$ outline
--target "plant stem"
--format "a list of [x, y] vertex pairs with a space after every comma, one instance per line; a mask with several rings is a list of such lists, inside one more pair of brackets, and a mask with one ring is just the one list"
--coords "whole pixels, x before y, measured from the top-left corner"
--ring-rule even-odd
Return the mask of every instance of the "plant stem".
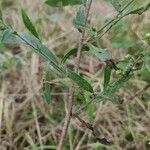
[[[73, 91], [69, 89], [69, 97], [67, 102], [68, 104], [67, 103], [67, 108], [65, 120], [63, 127], [62, 132], [59, 143], [57, 149], [58, 150], [62, 150], [62, 148], [64, 141], [65, 136], [70, 122], [72, 116], [72, 112], [73, 102], [74, 93]], [[76, 61], [74, 69], [75, 72], [78, 73], [80, 63], [81, 55], [81, 51], [84, 45], [85, 35], [85, 31], [82, 31], [80, 34], [79, 44], [77, 54]], [[92, 0], [90, 0], [88, 5], [86, 0], [84, 4], [85, 8], [85, 12], [86, 22], [87, 22], [89, 14], [90, 8], [91, 8]]]
[[[96, 37], [92, 36], [85, 41], [90, 42], [92, 42], [90, 43], [97, 41], [95, 40], [99, 39], [107, 33], [112, 27], [124, 17], [127, 15], [122, 15], [122, 13], [135, 1], [133, 0], [132, 0], [128, 2], [116, 16], [114, 19], [112, 19], [103, 26], [97, 31], [98, 36]], [[103, 33], [102, 31], [107, 27], [108, 27]]]
[[62, 131], [59, 143], [57, 147], [57, 150], [62, 150], [62, 146], [63, 146], [65, 136], [70, 122], [72, 114], [72, 110], [73, 96], [74, 95], [73, 91], [69, 89], [69, 97], [67, 101], [67, 106], [65, 120], [62, 130]]
[[[80, 65], [81, 53], [82, 49], [84, 45], [85, 35], [85, 31], [82, 31], [80, 34], [79, 44], [77, 53], [76, 62], [74, 69], [76, 73], [78, 73], [79, 65]], [[87, 24], [90, 9], [91, 8], [92, 0], [90, 0], [89, 5], [85, 4], [85, 12], [86, 22]]]

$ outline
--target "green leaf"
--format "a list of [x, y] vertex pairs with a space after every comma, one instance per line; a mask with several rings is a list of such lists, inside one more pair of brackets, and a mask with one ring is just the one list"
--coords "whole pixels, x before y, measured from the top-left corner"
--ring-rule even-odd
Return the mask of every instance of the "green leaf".
[[82, 4], [82, 0], [61, 0], [63, 4], [63, 6], [70, 5], [78, 5]]
[[21, 39], [29, 46], [39, 55], [45, 60], [48, 61], [51, 66], [61, 73], [62, 73], [66, 72], [60, 67], [59, 66], [56, 60], [56, 58], [54, 54], [44, 45], [40, 42], [40, 40], [33, 36], [28, 34], [17, 34], [17, 36]]
[[85, 10], [83, 5], [81, 5], [78, 11], [75, 19], [73, 23], [74, 23], [74, 26], [78, 29], [84, 29], [86, 27], [86, 23]]
[[94, 119], [94, 114], [96, 110], [96, 108], [94, 104], [92, 102], [88, 107], [87, 109], [88, 119], [90, 123], [93, 123]]
[[111, 3], [115, 9], [116, 9], [119, 13], [121, 9], [121, 5], [120, 0], [110, 0], [111, 2]]
[[24, 42], [16, 37], [16, 36], [12, 34], [13, 35], [8, 36], [7, 38], [3, 39], [3, 36], [0, 36], [0, 44], [20, 44]]
[[9, 28], [7, 29], [3, 32], [3, 34], [1, 39], [1, 43], [5, 43], [13, 34], [14, 32], [15, 31], [10, 28]]
[[111, 73], [111, 69], [107, 64], [104, 70], [104, 91], [106, 89], [110, 81]]
[[96, 96], [94, 103], [101, 102], [111, 101], [112, 103], [117, 104], [118, 104], [119, 101], [117, 96], [113, 95], [114, 94], [110, 94], [103, 92], [97, 95]]
[[51, 6], [56, 7], [64, 6], [71, 5], [75, 5], [82, 4], [82, 0], [47, 0], [45, 3]]
[[28, 30], [36, 37], [39, 39], [38, 33], [37, 32], [34, 26], [27, 15], [25, 11], [22, 9], [21, 12], [22, 10], [22, 15], [23, 21]]
[[99, 59], [102, 61], [106, 61], [109, 57], [109, 55], [106, 51], [106, 50], [99, 48], [96, 47], [90, 44], [88, 44], [88, 45], [90, 49], [90, 51], [89, 52], [94, 55]]
[[1, 8], [0, 10], [0, 31], [2, 31], [8, 28], [4, 23], [3, 20], [3, 16]]
[[1, 8], [0, 11], [0, 21], [3, 21], [3, 16]]
[[133, 7], [130, 11], [126, 13], [126, 15], [133, 14], [139, 14], [140, 15], [144, 12], [149, 9], [150, 5], [150, 2], [149, 2], [144, 5], [134, 8]]
[[107, 87], [104, 92], [105, 94], [106, 92], [108, 96], [109, 94], [112, 95], [113, 94], [123, 86], [123, 84], [124, 84], [134, 75], [132, 74], [125, 74], [123, 75], [115, 81], [107, 86]]
[[51, 88], [50, 84], [51, 76], [48, 68], [49, 68], [48, 64], [45, 68], [44, 73], [44, 84], [43, 82], [44, 92], [43, 90], [44, 97], [47, 103], [49, 104], [51, 100], [50, 88]]
[[[70, 51], [66, 53], [68, 54], [64, 54], [66, 55], [62, 58], [61, 63], [64, 64], [65, 64], [65, 63], [69, 57], [76, 54], [78, 49], [77, 48], [73, 48], [69, 50]], [[89, 51], [89, 48], [86, 46], [84, 46], [82, 50], [83, 51]]]
[[[96, 108], [94, 103], [89, 103], [91, 104], [87, 106], [87, 111], [88, 119], [90, 123], [93, 123], [94, 119], [94, 114], [96, 110]], [[84, 92], [84, 99], [86, 100], [86, 104], [88, 104], [91, 100], [91, 94], [87, 93], [89, 92]]]
[[0, 21], [0, 31], [6, 30], [5, 29], [5, 27], [1, 20]]
[[124, 74], [112, 83], [109, 83], [102, 93], [96, 95], [95, 102], [106, 101], [108, 100], [114, 102], [112, 103], [117, 103], [119, 102], [118, 97], [114, 94], [122, 87], [123, 87], [124, 84], [132, 77], [133, 77], [133, 73], [130, 72], [130, 74], [128, 68], [125, 74]]
[[93, 89], [91, 85], [84, 79], [79, 75], [76, 73], [70, 70], [68, 70], [67, 73], [67, 77], [69, 78], [78, 84], [78, 86], [85, 90], [90, 92], [93, 93]]
[[64, 54], [66, 55], [62, 58], [61, 63], [64, 64], [65, 64], [66, 60], [71, 56], [77, 53], [77, 48], [73, 48], [69, 50], [70, 51], [66, 53], [68, 54]]

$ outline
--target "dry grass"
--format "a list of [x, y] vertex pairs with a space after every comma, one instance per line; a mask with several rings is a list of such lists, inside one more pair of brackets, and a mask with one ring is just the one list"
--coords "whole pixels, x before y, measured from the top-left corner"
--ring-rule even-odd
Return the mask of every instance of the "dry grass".
[[[60, 87], [59, 81], [54, 74], [52, 94], [52, 102], [50, 105], [46, 105], [42, 96], [42, 90], [43, 74], [42, 76], [43, 61], [36, 55], [30, 52], [29, 48], [22, 45], [20, 46], [11, 46], [7, 47], [9, 55], [15, 59], [17, 55], [21, 60], [23, 66], [19, 69], [16, 67], [7, 68], [6, 73], [2, 73], [0, 80], [1, 85], [0, 102], [0, 150], [8, 150], [6, 149], [18, 150], [43, 149], [48, 150], [55, 149], [58, 142], [63, 121], [64, 115], [64, 103], [67, 97], [67, 91], [62, 93], [63, 86]], [[150, 141], [150, 104], [148, 100], [149, 96], [148, 89], [142, 90], [146, 86], [146, 81], [141, 79], [136, 78], [131, 81], [121, 90], [117, 93], [124, 99], [124, 103], [120, 105], [115, 105], [109, 102], [97, 104], [97, 110], [95, 114], [94, 125], [95, 129], [100, 137], [105, 137], [113, 141], [114, 141], [114, 146], [108, 148], [103, 146], [96, 142], [90, 131], [84, 128], [76, 119], [72, 119], [65, 142], [64, 149], [67, 150], [102, 150], [106, 149], [111, 150], [149, 150], [145, 142], [149, 139]], [[78, 40], [78, 34], [72, 25], [72, 19], [75, 14], [76, 8], [67, 7], [63, 9], [55, 8], [51, 8], [45, 5], [43, 1], [31, 0], [0, 0], [3, 5], [4, 15], [8, 23], [12, 25], [16, 30], [21, 32], [25, 30], [21, 17], [20, 12], [21, 7], [25, 8], [35, 24], [45, 44], [54, 51], [59, 58], [65, 54], [68, 48], [76, 45]], [[88, 56], [84, 56], [84, 60], [81, 65], [80, 72], [90, 78], [91, 82], [93, 81], [93, 85], [95, 89], [102, 90], [103, 81], [102, 80], [102, 63]], [[102, 3], [96, 2], [93, 6], [91, 20], [93, 24], [102, 24], [106, 18], [114, 16], [115, 12], [110, 5], [103, 1]], [[148, 14], [146, 14], [141, 17], [135, 16], [135, 18], [129, 21], [130, 34], [135, 37], [135, 43], [140, 42], [141, 38], [145, 31], [144, 25], [148, 23]], [[113, 58], [119, 58], [124, 56], [125, 52], [123, 49], [113, 50], [111, 42], [109, 39], [110, 33], [102, 38], [99, 43], [104, 47], [107, 47]], [[48, 20], [47, 18], [49, 14], [54, 14], [62, 17], [61, 19], [55, 22]], [[68, 65], [72, 66], [74, 63], [74, 59], [68, 60]], [[87, 121], [87, 117], [85, 111], [80, 116]], [[19, 49], [19, 54], [13, 55], [12, 52]], [[137, 17], [142, 20], [139, 25]]]

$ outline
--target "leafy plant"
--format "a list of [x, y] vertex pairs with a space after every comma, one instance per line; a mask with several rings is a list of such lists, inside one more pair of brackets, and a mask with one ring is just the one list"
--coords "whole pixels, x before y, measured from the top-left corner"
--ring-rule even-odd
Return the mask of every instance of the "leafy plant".
[[[80, 6], [76, 16], [73, 22], [74, 26], [76, 27], [80, 34], [80, 39], [79, 46], [69, 50], [67, 54], [66, 53], [59, 64], [57, 56], [48, 48], [43, 44], [33, 24], [25, 11], [22, 8], [22, 18], [24, 23], [26, 27], [30, 33], [19, 33], [10, 26], [5, 23], [2, 17], [2, 13], [0, 11], [0, 31], [1, 29], [0, 43], [22, 43], [28, 46], [36, 53], [42, 57], [48, 64], [44, 72], [45, 72], [44, 90], [43, 92], [46, 102], [50, 104], [51, 98], [51, 94], [50, 96], [51, 88], [50, 81], [52, 72], [49, 72], [49, 66], [52, 66], [56, 74], [58, 74], [59, 78], [67, 78], [72, 81], [70, 82], [73, 89], [77, 89], [78, 93], [83, 95], [87, 101], [85, 105], [80, 107], [76, 112], [72, 112], [73, 106], [74, 90], [69, 89], [70, 98], [67, 105], [67, 109], [64, 126], [62, 131], [62, 135], [58, 146], [58, 150], [63, 148], [62, 147], [64, 139], [70, 120], [72, 116], [77, 117], [81, 123], [91, 130], [93, 134], [98, 141], [103, 144], [110, 145], [110, 142], [105, 139], [101, 139], [97, 138], [93, 130], [93, 126], [89, 124], [80, 119], [78, 115], [83, 110], [88, 108], [88, 113], [90, 122], [92, 123], [92, 116], [95, 110], [95, 106], [93, 104], [101, 101], [106, 102], [107, 100], [115, 103], [119, 102], [116, 92], [131, 78], [134, 76], [134, 71], [141, 69], [142, 68], [137, 67], [140, 63], [142, 66], [143, 62], [141, 61], [145, 56], [140, 53], [136, 56], [125, 59], [117, 63], [112, 59], [111, 60], [107, 50], [100, 48], [96, 43], [97, 39], [99, 39], [104, 35], [114, 26], [121, 20], [125, 17], [131, 14], [141, 14], [149, 8], [150, 4], [149, 2], [143, 6], [143, 5], [133, 9], [127, 9], [132, 5], [134, 0], [124, 3], [122, 1], [114, 0], [110, 1], [118, 13], [115, 18], [107, 22], [104, 26], [97, 30], [93, 27], [90, 27], [87, 21], [88, 19], [89, 11], [93, 0], [85, 1], [87, 0], [47, 0], [46, 4], [57, 7], [61, 6], [74, 5], [80, 4]], [[97, 58], [101, 61], [106, 64], [104, 68], [104, 84], [103, 91], [99, 92], [98, 90], [93, 88], [92, 84], [78, 73], [81, 57], [81, 52], [87, 51], [88, 54]], [[75, 68], [76, 69], [72, 70], [67, 67], [66, 62], [70, 57], [76, 55], [77, 55], [77, 61], [75, 64]], [[119, 72], [118, 78], [113, 80], [115, 81], [111, 81], [114, 70], [116, 74]], [[90, 30], [91, 34], [87, 34]]]

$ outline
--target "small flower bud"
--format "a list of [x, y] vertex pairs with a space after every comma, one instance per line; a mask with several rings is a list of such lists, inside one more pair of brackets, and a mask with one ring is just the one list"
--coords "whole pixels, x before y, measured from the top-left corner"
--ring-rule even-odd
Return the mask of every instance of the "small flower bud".
[[147, 33], [146, 36], [146, 38], [150, 38], [150, 33]]
[[145, 38], [149, 44], [150, 42], [150, 33], [147, 33], [145, 37]]
[[128, 54], [124, 57], [127, 59], [131, 59], [132, 57], [132, 55]]
[[121, 70], [117, 70], [116, 73], [117, 74], [119, 75], [123, 73], [122, 72]]

